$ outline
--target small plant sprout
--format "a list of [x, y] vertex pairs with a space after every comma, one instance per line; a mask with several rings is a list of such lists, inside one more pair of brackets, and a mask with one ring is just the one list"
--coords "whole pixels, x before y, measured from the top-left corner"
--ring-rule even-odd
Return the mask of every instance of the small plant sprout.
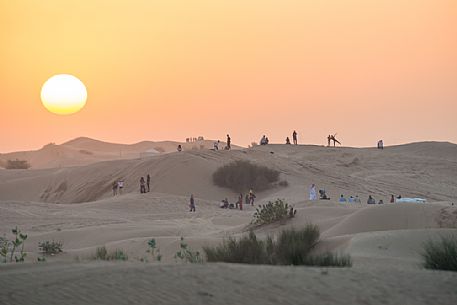
[[194, 251], [188, 247], [187, 243], [185, 243], [184, 238], [185, 237], [181, 237], [180, 244], [180, 248], [178, 252], [177, 251], [174, 257], [176, 261], [180, 260], [181, 262], [186, 263], [203, 263], [203, 259], [199, 251]]
[[150, 253], [154, 260], [159, 261], [160, 263], [162, 256], [160, 253], [160, 248], [157, 247], [157, 244], [155, 239], [153, 238], [148, 241], [148, 245], [149, 247], [147, 251], [146, 252]]

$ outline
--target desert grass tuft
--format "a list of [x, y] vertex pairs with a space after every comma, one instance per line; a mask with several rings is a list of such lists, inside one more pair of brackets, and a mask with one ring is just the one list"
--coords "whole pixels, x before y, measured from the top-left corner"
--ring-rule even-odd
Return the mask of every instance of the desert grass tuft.
[[446, 237], [442, 237], [440, 241], [433, 241], [431, 240], [425, 243], [423, 252], [421, 254], [424, 261], [423, 266], [428, 269], [444, 270], [451, 271], [457, 271], [457, 238]]

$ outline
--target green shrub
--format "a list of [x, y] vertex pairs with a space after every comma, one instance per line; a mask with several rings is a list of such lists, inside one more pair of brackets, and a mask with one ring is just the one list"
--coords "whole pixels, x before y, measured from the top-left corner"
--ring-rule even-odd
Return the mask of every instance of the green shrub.
[[300, 230], [291, 229], [283, 230], [278, 236], [275, 247], [275, 258], [278, 264], [287, 265], [305, 265], [306, 259], [310, 252], [315, 246], [318, 243], [320, 234], [319, 229], [316, 225], [307, 225], [306, 227]]
[[101, 246], [103, 247], [97, 247], [96, 250], [95, 256], [94, 258], [98, 260], [108, 260], [108, 252], [105, 246]]
[[275, 182], [279, 181], [279, 171], [271, 169], [267, 167], [253, 164], [248, 161], [244, 161], [238, 160], [221, 167], [216, 170], [213, 175], [213, 183], [218, 186], [229, 188], [238, 193], [241, 193], [251, 189], [258, 191], [262, 191], [271, 188]]
[[321, 255], [310, 255], [310, 252], [318, 242], [319, 238], [319, 231], [316, 225], [308, 225], [300, 230], [291, 229], [282, 231], [279, 235], [276, 242], [272, 237], [268, 236], [265, 241], [259, 240], [252, 231], [246, 236], [237, 239], [230, 237], [215, 247], [202, 247], [208, 262], [221, 262], [232, 263], [255, 264], [290, 265], [332, 266], [337, 267], [347, 267], [352, 266], [350, 255], [342, 256], [330, 253], [326, 253]]
[[121, 249], [117, 249], [113, 252], [108, 252], [105, 246], [101, 246], [103, 247], [97, 247], [94, 259], [99, 260], [108, 260], [106, 261], [115, 260], [122, 260], [124, 261], [128, 260], [128, 255]]
[[203, 263], [203, 259], [199, 251], [194, 251], [184, 242], [184, 238], [182, 237], [181, 236], [180, 244], [180, 248], [176, 253], [174, 257], [177, 262], [179, 258], [180, 262], [188, 263], [186, 262], [193, 263]]
[[30, 164], [25, 160], [21, 160], [15, 159], [17, 160], [7, 160], [7, 162], [5, 168], [8, 169], [26, 169], [30, 168]]
[[[256, 235], [251, 230], [249, 234], [250, 235], [242, 237], [238, 240], [234, 238], [230, 237], [222, 242], [222, 244], [216, 247], [203, 247], [208, 262], [221, 262], [234, 263], [257, 264], [268, 264], [268, 258], [266, 242], [257, 239]], [[269, 239], [270, 243], [271, 239]]]
[[440, 241], [429, 241], [424, 244], [424, 250], [421, 254], [424, 261], [423, 266], [428, 269], [433, 269], [453, 271], [457, 271], [457, 239], [449, 237], [442, 237]]
[[24, 250], [25, 242], [27, 238], [27, 234], [23, 234], [16, 226], [12, 231], [14, 236], [12, 240], [9, 240], [5, 237], [0, 238], [0, 256], [3, 257], [3, 262], [5, 263], [9, 262], [13, 262], [13, 256], [15, 262], [24, 262], [27, 253]]
[[116, 249], [115, 251], [108, 254], [108, 260], [118, 260], [127, 261], [128, 259], [128, 255], [121, 249]]
[[276, 222], [287, 218], [289, 214], [290, 207], [286, 201], [282, 199], [277, 199], [273, 202], [270, 201], [266, 204], [264, 204], [256, 208], [256, 212], [254, 213], [252, 223], [258, 225], [268, 224]]
[[155, 239], [150, 239], [148, 242], [148, 249], [146, 252], [150, 253], [153, 259], [157, 261], [161, 261], [162, 257], [161, 253], [160, 252], [160, 248], [157, 247], [157, 244]]
[[63, 242], [49, 241], [38, 242], [40, 252], [41, 252], [45, 255], [52, 255], [57, 254], [63, 252]]

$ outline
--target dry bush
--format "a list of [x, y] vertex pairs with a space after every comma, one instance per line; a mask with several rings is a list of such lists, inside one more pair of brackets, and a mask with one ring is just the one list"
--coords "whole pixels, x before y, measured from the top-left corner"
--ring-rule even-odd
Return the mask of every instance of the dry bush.
[[253, 164], [248, 161], [244, 161], [238, 160], [221, 167], [216, 170], [213, 175], [213, 183], [218, 186], [229, 188], [236, 192], [241, 193], [251, 189], [258, 191], [266, 190], [274, 186], [272, 185], [279, 180], [279, 171], [271, 169], [267, 167]]
[[203, 247], [208, 262], [220, 262], [233, 263], [256, 264], [285, 265], [329, 266], [338, 267], [349, 267], [353, 265], [349, 255], [340, 255], [329, 252], [319, 255], [310, 255], [311, 251], [319, 241], [319, 230], [317, 226], [313, 225], [308, 225], [301, 230], [291, 229], [282, 231], [276, 240], [269, 236], [264, 240], [259, 240], [252, 231], [246, 236], [237, 239], [230, 237], [219, 245], [215, 247]]
[[6, 165], [5, 168], [8, 169], [26, 169], [30, 168], [30, 165], [28, 161], [26, 160], [21, 160], [15, 159], [17, 160], [8, 160]]
[[424, 262], [423, 264], [425, 268], [430, 269], [444, 270], [453, 271], [457, 271], [457, 239], [449, 237], [442, 237], [440, 241], [428, 241], [424, 246], [424, 250], [421, 254], [423, 258]]

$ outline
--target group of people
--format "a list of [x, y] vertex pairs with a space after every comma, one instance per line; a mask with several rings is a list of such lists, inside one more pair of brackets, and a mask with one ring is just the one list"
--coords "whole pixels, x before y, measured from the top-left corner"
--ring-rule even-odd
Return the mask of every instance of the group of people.
[[[292, 134], [293, 143], [294, 145], [298, 145], [298, 141], [297, 136], [298, 135], [296, 131], [294, 130]], [[286, 137], [286, 143], [287, 145], [291, 145], [289, 137]]]
[[265, 145], [269, 144], [269, 140], [268, 137], [267, 137], [264, 135], [263, 135], [260, 141], [260, 145]]
[[361, 201], [357, 194], [355, 197], [353, 196], [352, 195], [347, 198], [342, 194], [341, 193], [339, 200], [340, 203], [346, 203], [344, 202], [353, 203], [361, 203]]
[[[229, 203], [228, 199], [226, 198], [221, 201], [220, 208], [229, 209], [236, 209], [243, 210], [243, 195], [244, 194], [240, 193], [235, 203]], [[256, 197], [252, 190], [251, 190], [245, 195], [244, 200], [245, 204], [249, 205], [254, 206], [255, 199]]]
[[342, 145], [341, 144], [336, 138], [336, 134], [332, 135], [328, 135], [327, 140], [328, 140], [328, 144], [329, 148], [331, 145], [331, 141], [333, 141], [333, 146], [335, 147], [337, 142], [338, 144]]
[[144, 177], [141, 177], [140, 180], [140, 193], [145, 193], [150, 192], [150, 186], [151, 178], [149, 174], [148, 174], [145, 181]]
[[124, 186], [124, 180], [120, 179], [115, 181], [114, 181], [112, 185], [113, 195], [114, 196], [122, 194]]
[[[361, 200], [358, 195], [352, 196], [352, 195], [346, 198], [342, 193], [338, 199], [338, 202], [343, 203], [361, 203]], [[309, 189], [309, 200], [317, 200], [318, 198], [316, 186], [315, 184], [312, 184]], [[384, 203], [383, 199], [380, 199], [377, 203], [375, 199], [372, 195], [369, 195], [369, 196], [367, 200], [367, 204], [384, 204]], [[322, 200], [329, 200], [330, 198], [326, 193], [325, 189], [320, 189], [319, 192], [319, 199]], [[397, 199], [402, 199], [401, 195], [396, 196], [392, 195], [391, 194], [390, 203], [395, 203]]]

